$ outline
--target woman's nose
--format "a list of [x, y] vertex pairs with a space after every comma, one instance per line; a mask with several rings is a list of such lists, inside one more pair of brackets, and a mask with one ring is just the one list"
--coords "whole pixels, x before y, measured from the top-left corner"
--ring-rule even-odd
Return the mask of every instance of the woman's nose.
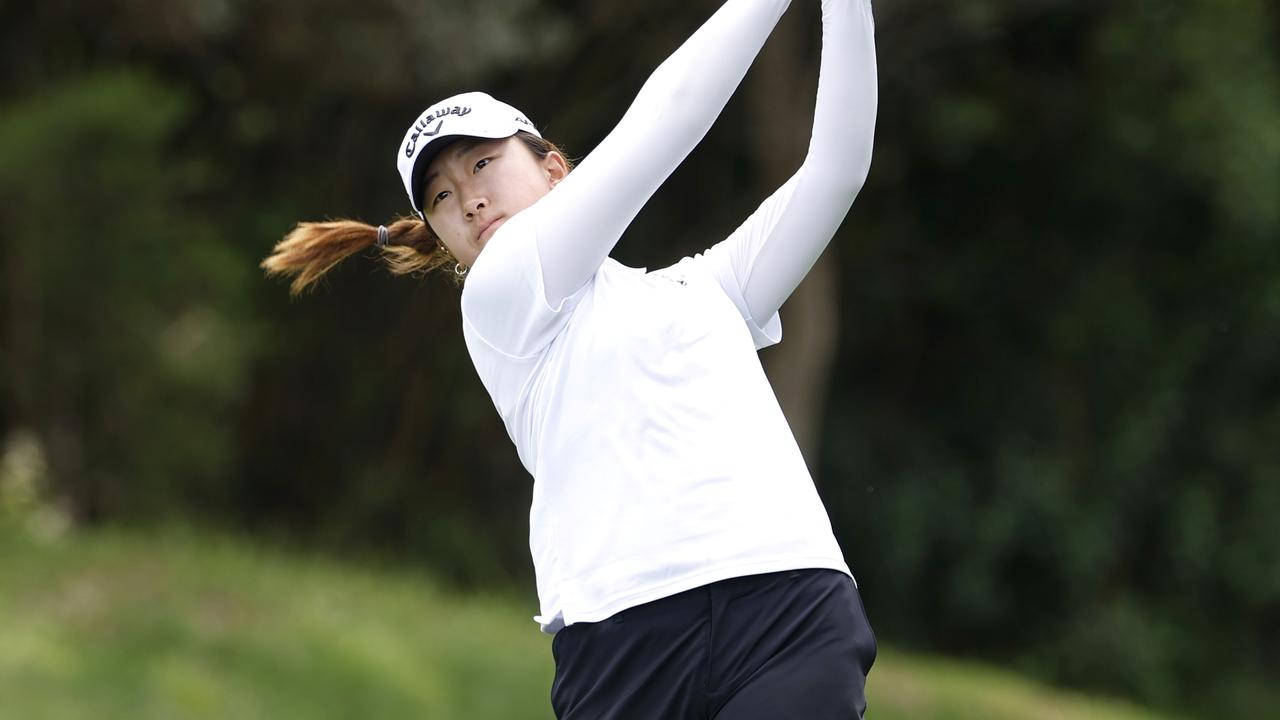
[[486, 206], [487, 202], [483, 197], [475, 197], [468, 200], [465, 205], [468, 216], [473, 215]]

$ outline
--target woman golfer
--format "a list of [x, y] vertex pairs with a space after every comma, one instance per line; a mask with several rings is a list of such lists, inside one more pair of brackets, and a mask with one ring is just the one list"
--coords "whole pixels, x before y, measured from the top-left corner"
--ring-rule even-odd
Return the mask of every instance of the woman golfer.
[[469, 354], [534, 482], [529, 534], [541, 609], [535, 620], [554, 637], [552, 703], [559, 718], [854, 718], [865, 712], [864, 685], [876, 646], [856, 589], [809, 473], [755, 352], [782, 339], [778, 309], [815, 262], [845, 216], [869, 171], [877, 96], [872, 13], [868, 0], [822, 0], [823, 47], [812, 139], [801, 169], [732, 234], [672, 266], [650, 272], [617, 263], [608, 254], [643, 205], [709, 130], [790, 1], [729, 0], [652, 74], [614, 130], [575, 169], [521, 112], [480, 92], [458, 95], [431, 106], [414, 122], [397, 149], [397, 166], [416, 216], [379, 228], [349, 221], [299, 224], [262, 264], [272, 273], [294, 274], [297, 293], [344, 257], [376, 244], [398, 273], [445, 267], [461, 283], [462, 332]]

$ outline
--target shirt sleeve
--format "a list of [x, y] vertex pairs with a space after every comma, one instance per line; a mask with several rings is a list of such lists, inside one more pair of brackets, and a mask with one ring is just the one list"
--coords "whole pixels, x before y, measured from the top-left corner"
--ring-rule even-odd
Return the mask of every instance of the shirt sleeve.
[[645, 203], [710, 129], [791, 0], [729, 0], [678, 49], [653, 72], [614, 130], [563, 180], [534, 206], [537, 242], [546, 305], [554, 307], [575, 294], [591, 278]]
[[877, 78], [874, 39], [874, 21], [869, 0], [822, 0], [823, 41], [814, 122], [808, 151], [800, 169], [770, 197], [730, 236], [708, 250], [705, 256], [730, 297], [736, 300], [760, 347], [762, 341], [780, 339], [758, 333], [775, 321], [777, 311], [816, 262], [847, 213], [869, 173], [877, 105]]
[[512, 360], [534, 357], [547, 348], [568, 322], [579, 301], [590, 291], [591, 282], [584, 283], [573, 295], [558, 299], [555, 304], [547, 304], [542, 284], [543, 270], [537, 247], [536, 222], [527, 210], [513, 216], [497, 230], [473, 264], [463, 288], [461, 303], [463, 319], [467, 329], [492, 352]]

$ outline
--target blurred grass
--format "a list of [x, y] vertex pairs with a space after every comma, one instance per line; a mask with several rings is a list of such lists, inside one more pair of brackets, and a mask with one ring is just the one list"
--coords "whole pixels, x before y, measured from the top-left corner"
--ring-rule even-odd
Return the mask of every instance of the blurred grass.
[[[243, 540], [187, 531], [148, 533], [98, 531], [45, 542], [0, 529], [0, 719], [383, 718], [549, 718], [550, 643], [529, 619], [533, 609], [509, 597], [461, 596], [441, 592], [427, 577], [404, 570], [374, 569], [255, 546]], [[989, 667], [901, 653], [882, 647], [868, 687], [871, 719], [879, 720], [948, 718], [1089, 720], [1154, 720], [1160, 716], [1126, 705], [1057, 691]]]

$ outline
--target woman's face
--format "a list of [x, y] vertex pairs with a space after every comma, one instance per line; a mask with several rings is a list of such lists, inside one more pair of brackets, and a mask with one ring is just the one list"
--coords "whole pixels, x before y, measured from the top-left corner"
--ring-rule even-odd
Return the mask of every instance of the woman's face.
[[451, 144], [436, 156], [427, 167], [423, 183], [425, 219], [450, 252], [463, 264], [470, 267], [489, 239], [507, 219], [535, 203], [568, 174], [565, 159], [558, 153], [552, 152], [540, 160], [521, 140], [514, 136], [505, 139], [493, 140], [465, 138]]

